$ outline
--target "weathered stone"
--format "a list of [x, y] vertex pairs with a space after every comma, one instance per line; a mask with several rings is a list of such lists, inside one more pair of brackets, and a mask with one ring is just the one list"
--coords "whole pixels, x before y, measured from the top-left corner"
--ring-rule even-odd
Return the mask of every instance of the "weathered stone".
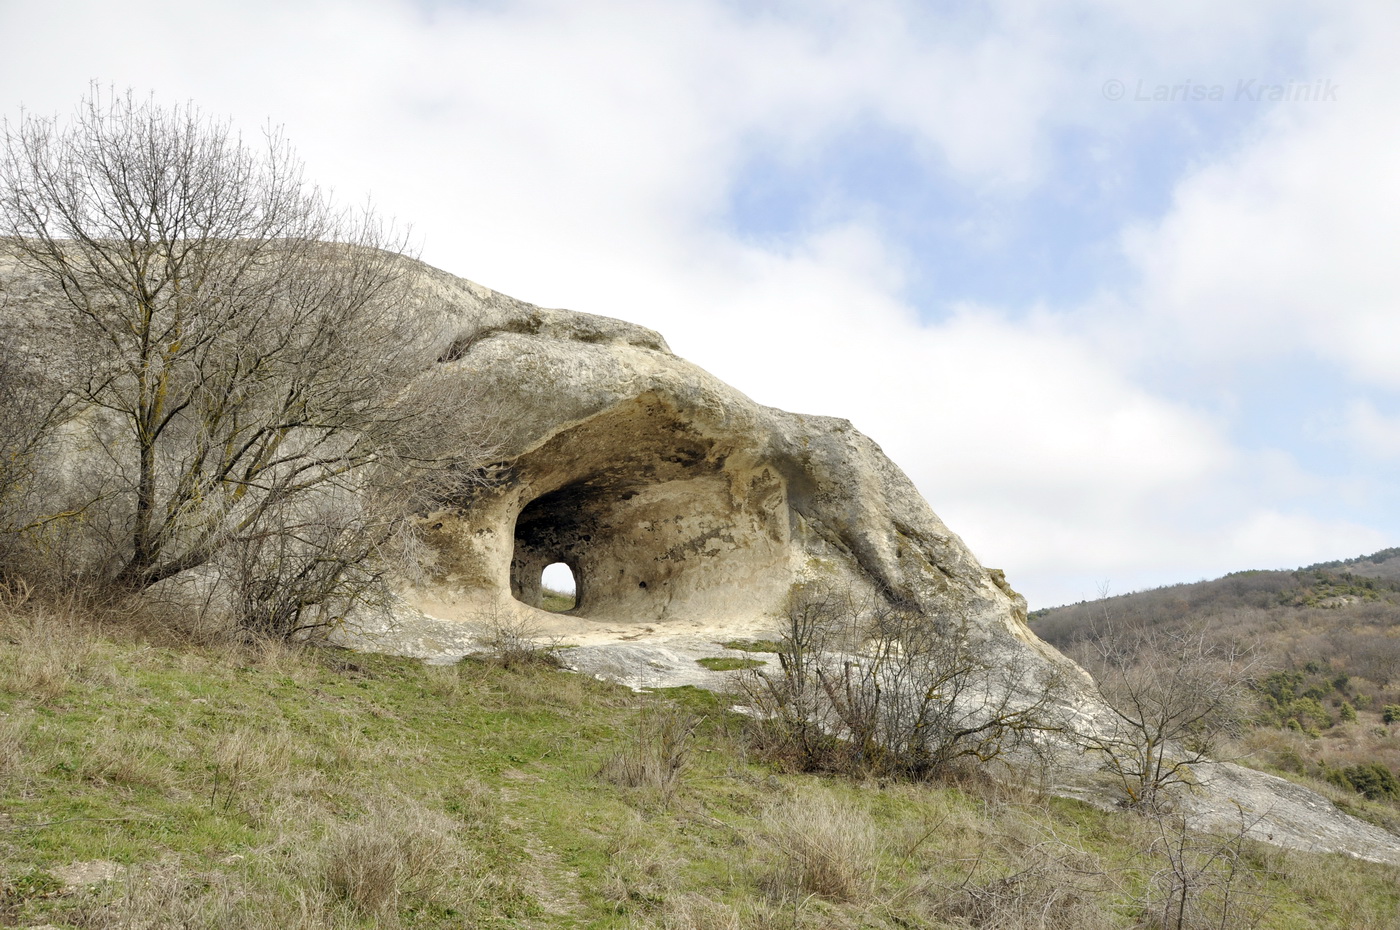
[[[1025, 603], [999, 570], [984, 568], [877, 445], [843, 420], [793, 414], [760, 405], [670, 351], [658, 333], [622, 321], [525, 304], [425, 267], [420, 285], [426, 323], [442, 332], [440, 364], [459, 374], [475, 404], [462, 414], [480, 419], [500, 447], [487, 484], [469, 498], [425, 517], [433, 555], [424, 581], [403, 591], [408, 605], [391, 628], [361, 630], [346, 641], [445, 661], [469, 652], [479, 623], [520, 623], [579, 646], [564, 655], [578, 669], [639, 687], [690, 684], [718, 686], [724, 676], [703, 670], [694, 660], [727, 653], [717, 642], [733, 635], [776, 632], [791, 590], [804, 582], [823, 582], [937, 615], [965, 618], [990, 663], [1024, 662], [1062, 683], [1066, 718], [1085, 728], [1105, 725], [1106, 715], [1089, 697], [1087, 674], [1029, 631]], [[1400, 838], [1352, 819], [1314, 792], [1236, 765], [1201, 766], [1198, 786], [1181, 803], [1195, 825], [1229, 831], [1247, 824], [1249, 835], [1284, 845], [1400, 862]], [[1097, 763], [1072, 748], [1066, 741], [1057, 784], [1065, 793], [1112, 804], [1096, 777]], [[570, 565], [579, 588], [576, 607], [563, 616], [540, 610], [540, 571], [556, 560]]]
[[[696, 658], [730, 655], [718, 642], [738, 635], [776, 634], [793, 588], [812, 581], [967, 624], [988, 664], [1029, 666], [1038, 682], [1061, 681], [1064, 711], [1074, 727], [1100, 727], [1105, 710], [1090, 699], [1087, 674], [1029, 631], [1025, 603], [1000, 571], [983, 568], [879, 447], [845, 421], [765, 408], [672, 352], [652, 330], [604, 317], [534, 307], [426, 266], [415, 265], [417, 323], [439, 343], [428, 364], [462, 383], [462, 415], [493, 439], [497, 456], [472, 491], [421, 517], [429, 554], [417, 579], [401, 584], [402, 602], [392, 617], [365, 617], [341, 634], [346, 645], [450, 662], [473, 650], [484, 626], [535, 631], [572, 643], [574, 667], [634, 685], [713, 684], [724, 678], [697, 665]], [[1400, 839], [1353, 820], [1311, 791], [1236, 767], [1219, 766], [1202, 772], [1202, 786], [1183, 804], [1198, 825], [1230, 827], [1244, 817], [1253, 835], [1285, 845], [1333, 849], [1375, 859], [1400, 862]], [[578, 585], [577, 605], [564, 615], [541, 610], [540, 571], [555, 560], [570, 565]], [[1067, 750], [1061, 789], [1105, 802], [1094, 786], [1095, 761]], [[24, 311], [42, 313], [42, 303], [9, 281]]]
[[[935, 613], [958, 612], [987, 637], [990, 647], [1031, 651], [1043, 665], [1078, 676], [1083, 674], [1028, 631], [1024, 601], [998, 572], [983, 568], [877, 445], [843, 420], [794, 414], [760, 405], [672, 352], [658, 333], [619, 320], [526, 305], [425, 267], [419, 289], [427, 315], [443, 336], [439, 364], [460, 375], [477, 404], [462, 414], [478, 418], [500, 448], [489, 482], [469, 499], [427, 516], [425, 526], [434, 555], [427, 580], [404, 592], [410, 604], [439, 619], [471, 621], [505, 612], [576, 634], [597, 625], [649, 625], [659, 635], [693, 626], [745, 629], [777, 620], [794, 585], [819, 580]], [[572, 629], [554, 616], [539, 616], [541, 569], [555, 561], [569, 565], [579, 588]]]

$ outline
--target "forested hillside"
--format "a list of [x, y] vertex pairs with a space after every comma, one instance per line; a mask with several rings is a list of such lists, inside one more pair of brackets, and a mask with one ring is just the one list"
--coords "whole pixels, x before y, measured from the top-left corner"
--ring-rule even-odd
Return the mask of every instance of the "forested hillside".
[[1240, 735], [1239, 750], [1255, 763], [1351, 785], [1372, 795], [1400, 797], [1400, 631], [1400, 547], [1353, 559], [1320, 563], [1291, 571], [1241, 571], [1213, 580], [1177, 585], [1036, 611], [1030, 619], [1039, 636], [1072, 656], [1086, 661], [1108, 630], [1130, 628], [1201, 632], [1212, 642], [1251, 653], [1256, 659], [1252, 684], [1257, 702], [1250, 731]]

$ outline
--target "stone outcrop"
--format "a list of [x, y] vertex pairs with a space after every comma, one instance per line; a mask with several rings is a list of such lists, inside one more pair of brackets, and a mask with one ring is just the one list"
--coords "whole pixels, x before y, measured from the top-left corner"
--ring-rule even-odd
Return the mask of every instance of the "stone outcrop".
[[[906, 476], [871, 441], [843, 420], [789, 413], [759, 404], [670, 351], [660, 334], [619, 320], [528, 305], [428, 269], [421, 294], [443, 336], [439, 365], [459, 374], [470, 402], [462, 414], [478, 418], [499, 452], [485, 484], [469, 497], [428, 516], [425, 529], [434, 554], [427, 580], [405, 593], [413, 605], [439, 618], [470, 620], [495, 612], [532, 613], [540, 606], [540, 572], [548, 563], [563, 562], [574, 572], [579, 598], [570, 615], [582, 629], [591, 624], [681, 631], [688, 624], [742, 628], [778, 618], [794, 585], [817, 580], [933, 613], [959, 612], [997, 648], [1031, 651], [1043, 665], [1083, 675], [1028, 630], [1025, 602], [998, 571], [985, 569], [931, 510]], [[537, 618], [558, 627], [557, 617]]]
[[[426, 546], [421, 571], [402, 583], [393, 612], [362, 617], [341, 632], [342, 644], [450, 662], [475, 649], [483, 627], [535, 630], [570, 644], [566, 659], [577, 669], [634, 685], [720, 685], [723, 677], [694, 662], [703, 656], [741, 658], [718, 644], [735, 636], [775, 637], [793, 589], [814, 582], [966, 625], [988, 665], [1030, 669], [1029, 688], [1057, 681], [1067, 719], [1098, 727], [1104, 716], [1084, 671], [1037, 638], [1027, 626], [1026, 604], [998, 570], [984, 568], [876, 444], [843, 420], [790, 413], [763, 406], [671, 352], [659, 334], [615, 319], [529, 305], [428, 267], [414, 265], [416, 323], [437, 342], [428, 364], [460, 388], [458, 415], [489, 437], [495, 458], [459, 496], [420, 516]], [[1264, 774], [1217, 765], [1184, 805], [1198, 825], [1227, 827], [1245, 817], [1253, 834], [1283, 844], [1400, 862], [1400, 838], [1348, 818], [1322, 797]], [[571, 567], [578, 587], [577, 604], [564, 614], [542, 610], [541, 571], [555, 561]], [[1067, 750], [1061, 789], [1105, 804], [1092, 760]], [[1, 265], [18, 308], [43, 316], [42, 303]]]
[[[790, 413], [760, 405], [672, 352], [656, 332], [611, 318], [532, 306], [426, 267], [418, 284], [424, 323], [440, 334], [439, 364], [463, 381], [463, 416], [475, 418], [495, 443], [497, 459], [471, 494], [423, 517], [431, 555], [422, 578], [403, 590], [405, 606], [389, 625], [348, 633], [346, 642], [448, 662], [471, 650], [480, 624], [507, 621], [563, 638], [573, 667], [636, 686], [721, 683], [694, 663], [696, 656], [730, 654], [716, 642], [735, 634], [776, 632], [793, 586], [819, 581], [934, 615], [953, 614], [967, 622], [989, 662], [1030, 665], [1042, 681], [1059, 680], [1068, 717], [1089, 728], [1105, 720], [1083, 670], [1037, 638], [1026, 625], [1026, 604], [998, 570], [983, 567], [877, 445], [844, 420]], [[1238, 829], [1243, 818], [1251, 835], [1283, 845], [1400, 862], [1400, 838], [1349, 817], [1314, 792], [1236, 765], [1203, 766], [1200, 785], [1182, 804], [1192, 821], [1205, 828]], [[1113, 801], [1098, 782], [1095, 763], [1067, 746], [1059, 783], [1061, 791], [1104, 805]], [[579, 588], [576, 607], [562, 615], [541, 610], [541, 570], [554, 561], [569, 565]]]

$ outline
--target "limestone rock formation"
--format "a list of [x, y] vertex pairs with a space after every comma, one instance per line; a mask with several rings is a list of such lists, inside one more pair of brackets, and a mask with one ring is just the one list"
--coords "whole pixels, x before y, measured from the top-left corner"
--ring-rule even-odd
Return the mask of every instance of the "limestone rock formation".
[[[427, 581], [406, 592], [409, 602], [430, 616], [471, 621], [493, 613], [533, 614], [540, 605], [540, 571], [553, 561], [568, 564], [579, 588], [571, 634], [596, 626], [678, 632], [693, 627], [744, 629], [779, 618], [793, 585], [818, 580], [934, 613], [956, 612], [987, 638], [987, 647], [1032, 652], [1040, 665], [1083, 675], [1026, 627], [1026, 604], [998, 571], [985, 569], [877, 445], [842, 419], [794, 414], [761, 405], [671, 352], [660, 334], [614, 319], [528, 305], [426, 268], [420, 294], [443, 338], [439, 364], [459, 374], [476, 400], [464, 415], [481, 417], [499, 451], [487, 483], [468, 499], [428, 516], [426, 528], [434, 554]], [[560, 629], [558, 617], [535, 615]]]
[[[1028, 688], [1054, 680], [1062, 685], [1064, 712], [1085, 727], [1098, 726], [1104, 711], [1091, 700], [1086, 673], [1035, 636], [1026, 624], [1026, 604], [998, 570], [984, 568], [877, 445], [843, 420], [766, 408], [671, 352], [658, 333], [619, 320], [529, 305], [426, 266], [414, 265], [414, 323], [436, 342], [429, 365], [461, 389], [459, 415], [490, 436], [495, 458], [469, 490], [420, 517], [426, 547], [421, 571], [402, 584], [394, 611], [361, 617], [340, 633], [344, 645], [450, 662], [475, 649], [483, 627], [529, 628], [571, 644], [566, 660], [577, 669], [634, 685], [718, 684], [722, 677], [697, 665], [694, 658], [728, 654], [719, 643], [738, 635], [777, 635], [792, 591], [813, 582], [965, 624], [989, 665], [1029, 668]], [[1197, 824], [1225, 824], [1247, 811], [1255, 834], [1287, 845], [1333, 849], [1400, 862], [1400, 839], [1346, 817], [1318, 795], [1250, 770], [1222, 766], [1189, 801]], [[577, 606], [563, 614], [541, 610], [541, 571], [553, 561], [568, 564], [578, 585]], [[1063, 790], [1103, 801], [1093, 787], [1094, 762], [1068, 751]], [[28, 285], [0, 268], [18, 309], [44, 316]]]
[[[1021, 662], [1062, 683], [1066, 712], [1083, 726], [1099, 726], [1103, 711], [1089, 699], [1085, 672], [1036, 637], [1026, 624], [1026, 605], [999, 570], [984, 568], [877, 445], [842, 419], [794, 414], [761, 405], [673, 353], [658, 333], [620, 320], [530, 305], [426, 267], [418, 284], [425, 324], [441, 334], [439, 364], [460, 375], [469, 402], [462, 415], [480, 418], [499, 450], [485, 482], [468, 497], [424, 517], [432, 554], [422, 580], [404, 590], [406, 606], [389, 626], [350, 633], [350, 644], [449, 661], [471, 650], [481, 622], [523, 622], [564, 638], [573, 667], [634, 685], [707, 683], [694, 657], [727, 653], [716, 641], [737, 633], [776, 632], [793, 586], [820, 581], [934, 614], [965, 618], [990, 662]], [[1212, 766], [1183, 808], [1201, 827], [1232, 829], [1246, 815], [1253, 835], [1282, 844], [1400, 862], [1400, 838], [1348, 817], [1311, 791], [1251, 770], [1224, 764]], [[563, 615], [541, 611], [541, 570], [554, 561], [570, 566], [578, 587], [577, 606]], [[1112, 801], [1094, 782], [1094, 761], [1068, 751], [1060, 790], [1103, 804]]]

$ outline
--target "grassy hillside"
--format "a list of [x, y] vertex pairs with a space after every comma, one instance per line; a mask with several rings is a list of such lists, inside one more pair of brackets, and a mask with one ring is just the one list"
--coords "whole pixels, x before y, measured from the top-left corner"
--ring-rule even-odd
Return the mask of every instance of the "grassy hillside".
[[876, 784], [781, 773], [751, 759], [742, 719], [714, 695], [686, 690], [641, 695], [537, 662], [469, 660], [451, 668], [325, 649], [207, 644], [144, 636], [126, 624], [31, 607], [0, 612], [0, 925], [147, 928], [541, 927], [1155, 927], [1179, 875], [1188, 875], [1191, 900], [1206, 916], [1228, 905], [1234, 926], [1393, 928], [1400, 901], [1400, 869], [1179, 833], [1169, 820], [1110, 813], [976, 780], [959, 785]]
[[1260, 659], [1255, 686], [1258, 702], [1254, 731], [1246, 734], [1238, 748], [1253, 765], [1345, 783], [1344, 772], [1379, 764], [1391, 775], [1376, 774], [1390, 790], [1370, 790], [1400, 802], [1400, 549], [1386, 549], [1372, 555], [1309, 566], [1295, 571], [1244, 571], [1211, 581], [1183, 584], [1034, 612], [1031, 621], [1037, 634], [1073, 657], [1090, 648], [1096, 632], [1114, 624], [1174, 630], [1201, 628], [1214, 640], [1252, 650]]

